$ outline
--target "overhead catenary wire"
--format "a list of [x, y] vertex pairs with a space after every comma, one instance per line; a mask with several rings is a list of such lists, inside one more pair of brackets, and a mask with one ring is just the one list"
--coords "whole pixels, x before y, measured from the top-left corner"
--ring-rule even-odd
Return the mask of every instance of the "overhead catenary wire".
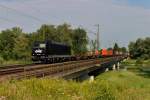
[[23, 16], [34, 20], [41, 23], [42, 22], [43, 23], [45, 21], [41, 19], [32, 15], [25, 13], [10, 7], [8, 7], [4, 5], [0, 4], [0, 7], [5, 9], [8, 10], [15, 12]]
[[14, 21], [10, 19], [2, 17], [0, 17], [0, 20], [6, 22], [14, 24], [19, 24]]

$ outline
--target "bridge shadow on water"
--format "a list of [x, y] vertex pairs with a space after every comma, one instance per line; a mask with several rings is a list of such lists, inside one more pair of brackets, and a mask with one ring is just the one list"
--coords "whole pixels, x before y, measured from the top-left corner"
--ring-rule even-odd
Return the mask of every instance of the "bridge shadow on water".
[[102, 67], [98, 69], [91, 72], [87, 74], [73, 79], [73, 80], [78, 82], [82, 82], [86, 80], [89, 80], [90, 78], [90, 76], [92, 76], [96, 77], [100, 75], [105, 72], [106, 67], [105, 69], [105, 67]]

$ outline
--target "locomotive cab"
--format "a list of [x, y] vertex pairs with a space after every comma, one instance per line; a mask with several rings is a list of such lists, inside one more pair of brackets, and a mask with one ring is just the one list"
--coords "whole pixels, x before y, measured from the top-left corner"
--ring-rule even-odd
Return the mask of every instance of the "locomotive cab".
[[42, 42], [35, 42], [32, 49], [32, 55], [35, 56], [46, 55], [46, 43]]
[[32, 49], [32, 60], [35, 61], [41, 61], [41, 59], [46, 57], [47, 55], [46, 56], [47, 52], [46, 54], [46, 46], [47, 48], [46, 44], [47, 46], [46, 42], [43, 42], [38, 41], [34, 42]]

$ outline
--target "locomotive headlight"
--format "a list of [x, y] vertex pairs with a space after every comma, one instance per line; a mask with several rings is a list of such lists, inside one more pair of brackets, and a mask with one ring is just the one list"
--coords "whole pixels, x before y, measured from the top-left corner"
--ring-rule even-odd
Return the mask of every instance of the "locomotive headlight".
[[42, 50], [40, 49], [36, 50], [35, 49], [35, 53], [42, 53]]

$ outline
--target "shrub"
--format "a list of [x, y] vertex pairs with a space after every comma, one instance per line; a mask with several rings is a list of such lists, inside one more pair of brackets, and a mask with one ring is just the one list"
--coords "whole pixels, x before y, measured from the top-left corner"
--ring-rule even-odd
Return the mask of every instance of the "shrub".
[[2, 58], [0, 55], [0, 64], [3, 64], [4, 62], [3, 56]]
[[137, 65], [142, 64], [143, 64], [143, 60], [140, 58], [139, 57], [136, 61], [136, 63]]

